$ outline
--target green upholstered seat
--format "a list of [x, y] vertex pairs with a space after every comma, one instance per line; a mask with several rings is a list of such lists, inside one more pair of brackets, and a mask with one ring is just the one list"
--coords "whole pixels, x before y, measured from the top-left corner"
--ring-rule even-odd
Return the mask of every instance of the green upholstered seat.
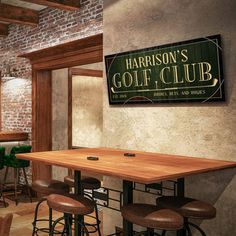
[[22, 153], [26, 153], [31, 152], [31, 148], [33, 148], [29, 145], [23, 145], [21, 146], [16, 146], [12, 147], [10, 154], [5, 155], [4, 161], [4, 165], [8, 167], [18, 168], [22, 168], [27, 167], [30, 165], [30, 162], [26, 160], [17, 159], [15, 155], [15, 154]]
[[5, 147], [0, 147], [0, 169], [3, 169], [4, 167], [4, 161], [5, 151]]

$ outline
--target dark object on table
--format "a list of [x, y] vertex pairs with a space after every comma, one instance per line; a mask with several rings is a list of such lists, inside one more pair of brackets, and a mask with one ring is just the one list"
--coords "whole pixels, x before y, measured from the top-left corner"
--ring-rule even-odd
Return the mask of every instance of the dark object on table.
[[99, 157], [92, 156], [88, 156], [87, 159], [88, 160], [93, 160], [94, 161], [99, 160]]
[[124, 153], [124, 156], [129, 157], [135, 157], [135, 153]]

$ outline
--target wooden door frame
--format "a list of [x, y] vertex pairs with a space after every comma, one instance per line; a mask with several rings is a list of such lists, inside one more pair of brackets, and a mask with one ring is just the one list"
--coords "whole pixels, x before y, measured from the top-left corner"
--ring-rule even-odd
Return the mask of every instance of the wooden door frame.
[[0, 132], [2, 129], [2, 81], [1, 70], [0, 73]]
[[68, 148], [71, 149], [72, 149], [72, 80], [73, 76], [86, 76], [95, 77], [99, 77], [103, 78], [103, 71], [101, 70], [88, 69], [80, 68], [69, 68], [68, 73]]
[[[52, 70], [88, 64], [95, 63], [103, 61], [103, 34], [98, 34], [96, 35], [66, 43], [32, 52], [19, 55], [19, 57], [28, 58], [32, 66], [32, 143], [33, 151], [47, 151], [52, 150]], [[51, 166], [45, 166], [44, 164], [34, 163], [32, 165], [32, 179], [51, 179], [52, 175], [52, 170]]]

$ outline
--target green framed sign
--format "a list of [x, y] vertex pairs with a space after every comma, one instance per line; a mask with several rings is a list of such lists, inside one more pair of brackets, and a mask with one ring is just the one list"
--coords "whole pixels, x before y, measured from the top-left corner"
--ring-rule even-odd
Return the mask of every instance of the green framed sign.
[[109, 99], [109, 104], [147, 103], [196, 102], [204, 102], [225, 101], [224, 82], [222, 64], [222, 52], [220, 35], [215, 35], [204, 38], [200, 38], [192, 40], [138, 50], [110, 55], [105, 56], [106, 71]]

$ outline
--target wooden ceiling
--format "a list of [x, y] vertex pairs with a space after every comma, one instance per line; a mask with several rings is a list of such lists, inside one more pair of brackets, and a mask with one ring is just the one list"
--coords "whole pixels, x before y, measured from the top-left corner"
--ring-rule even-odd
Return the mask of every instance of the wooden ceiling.
[[56, 8], [58, 9], [71, 11], [78, 10], [80, 6], [80, 0], [0, 0], [0, 36], [8, 36], [8, 28], [9, 24], [16, 24], [33, 26], [37, 26], [39, 19], [39, 11], [47, 7], [52, 8]]

